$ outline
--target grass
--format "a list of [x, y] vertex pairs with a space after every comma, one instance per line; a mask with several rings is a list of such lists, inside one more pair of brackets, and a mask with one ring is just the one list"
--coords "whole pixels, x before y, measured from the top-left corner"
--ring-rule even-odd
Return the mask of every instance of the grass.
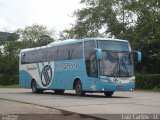
[[17, 84], [13, 85], [0, 85], [0, 88], [19, 88], [19, 85]]

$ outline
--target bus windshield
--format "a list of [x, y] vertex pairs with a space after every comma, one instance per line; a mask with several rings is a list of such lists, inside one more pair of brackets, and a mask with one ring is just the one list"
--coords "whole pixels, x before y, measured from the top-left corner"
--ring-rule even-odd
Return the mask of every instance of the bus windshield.
[[[102, 60], [100, 62], [100, 74], [105, 76], [116, 77], [127, 77], [132, 76], [134, 75], [134, 71], [132, 55], [130, 51], [129, 50], [129, 44], [126, 42], [121, 42], [117, 41], [112, 42], [108, 41], [100, 43], [102, 41], [100, 41], [98, 45], [102, 50]], [[109, 44], [109, 45], [107, 44], [108, 42]]]

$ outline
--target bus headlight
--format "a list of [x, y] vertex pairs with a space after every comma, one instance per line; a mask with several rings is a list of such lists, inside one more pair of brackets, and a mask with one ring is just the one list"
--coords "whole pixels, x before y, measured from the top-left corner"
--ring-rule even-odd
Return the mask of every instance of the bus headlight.
[[130, 91], [133, 91], [135, 89], [130, 89]]
[[109, 83], [109, 80], [105, 79], [100, 79], [101, 82], [104, 82]]

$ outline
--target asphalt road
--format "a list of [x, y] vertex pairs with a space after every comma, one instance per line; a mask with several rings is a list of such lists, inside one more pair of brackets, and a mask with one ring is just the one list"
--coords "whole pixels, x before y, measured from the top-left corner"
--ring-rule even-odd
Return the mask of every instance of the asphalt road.
[[11, 100], [1, 99], [0, 97], [0, 120], [93, 120], [98, 119], [92, 116], [83, 115], [79, 115], [79, 114], [66, 111], [55, 109], [32, 104], [28, 104], [20, 102], [16, 102]]
[[[0, 92], [0, 99], [7, 100], [19, 101], [22, 103], [30, 103], [33, 105], [39, 105], [45, 107], [52, 108], [69, 111], [82, 114], [87, 114], [100, 117], [105, 118], [107, 114], [151, 114], [158, 115], [158, 119], [160, 119], [160, 93], [156, 92], [143, 92], [139, 91], [133, 92], [115, 92], [114, 96], [109, 98], [105, 97], [102, 93], [90, 94], [89, 93], [85, 96], [83, 97], [79, 97], [75, 95], [74, 91], [66, 91], [63, 95], [59, 95], [53, 94], [55, 93], [51, 91], [47, 91], [41, 94], [33, 94], [30, 89], [2, 89], [1, 87]], [[3, 109], [0, 109], [0, 113], [2, 113]]]

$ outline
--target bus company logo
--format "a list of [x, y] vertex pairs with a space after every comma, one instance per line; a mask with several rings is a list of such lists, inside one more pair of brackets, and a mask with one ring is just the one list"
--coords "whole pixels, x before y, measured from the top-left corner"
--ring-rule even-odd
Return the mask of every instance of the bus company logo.
[[118, 83], [119, 79], [117, 78], [113, 78], [113, 82], [116, 83]]
[[51, 84], [52, 78], [52, 71], [51, 66], [47, 65], [43, 68], [43, 69], [41, 73], [41, 81], [43, 86], [45, 87], [49, 86], [50, 82]]

